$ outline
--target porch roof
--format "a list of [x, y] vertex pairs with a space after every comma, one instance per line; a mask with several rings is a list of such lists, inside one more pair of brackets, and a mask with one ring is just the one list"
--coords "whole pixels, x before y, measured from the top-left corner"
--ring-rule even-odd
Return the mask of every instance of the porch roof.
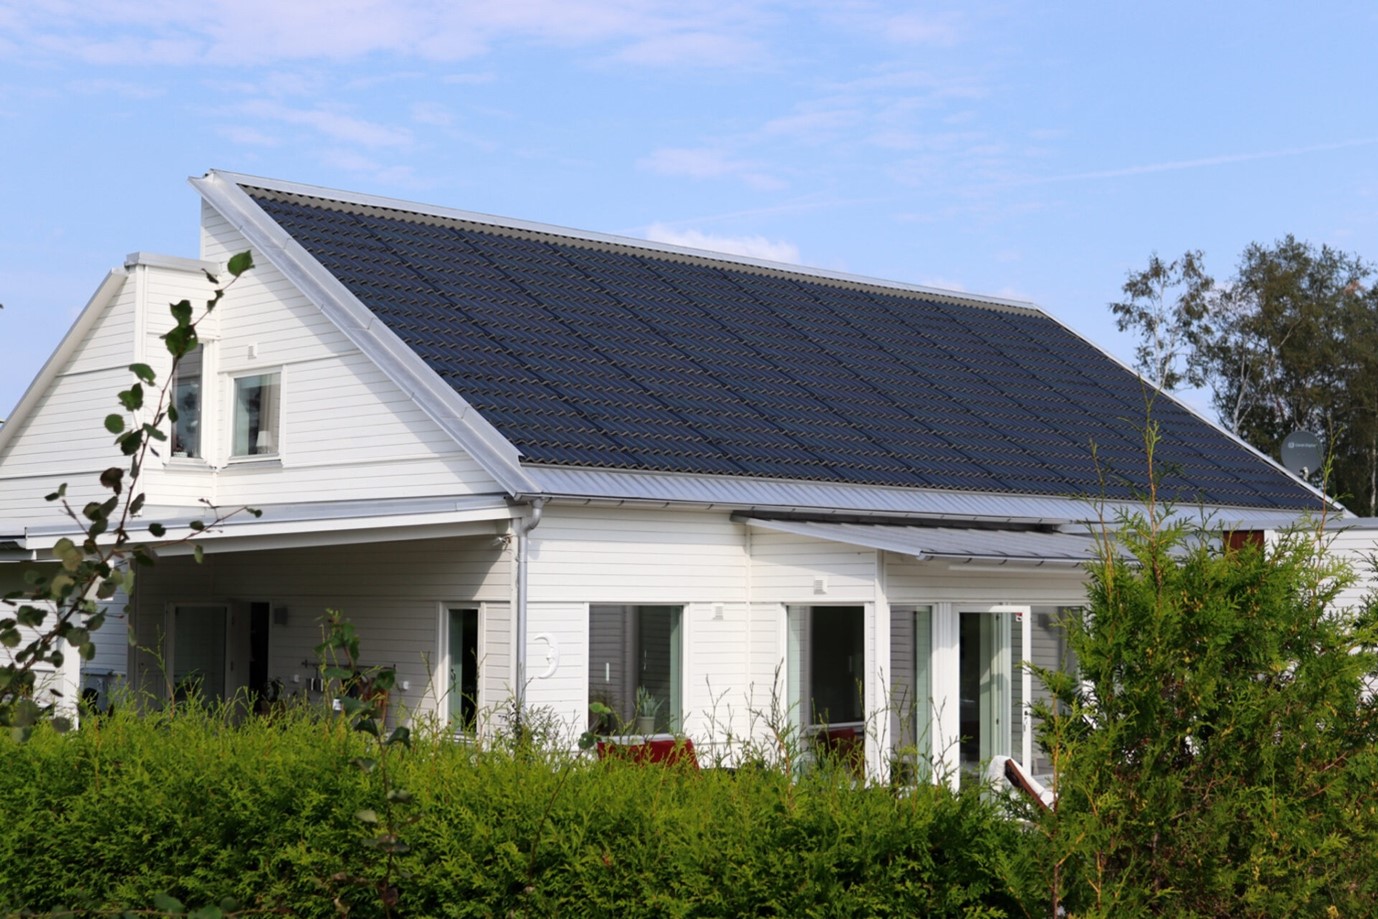
[[[196, 543], [207, 553], [321, 546], [479, 535], [499, 535], [506, 527], [506, 521], [522, 512], [501, 495], [473, 495], [441, 498], [287, 503], [258, 506], [258, 517], [246, 512], [231, 515], [221, 524], [196, 534], [190, 527], [192, 520], [210, 521], [216, 515], [214, 510], [191, 511], [186, 508], [145, 508], [142, 518], [129, 529], [136, 542], [152, 543], [160, 555], [191, 554]], [[18, 542], [27, 554], [42, 553], [52, 548], [59, 539], [76, 535], [71, 523], [28, 527]], [[169, 538], [155, 539], [148, 532], [148, 526], [155, 521], [165, 525]]]
[[1082, 535], [1045, 529], [996, 529], [774, 519], [742, 517], [742, 522], [757, 528], [907, 555], [919, 560], [938, 559], [964, 564], [1078, 567], [1096, 558], [1097, 544], [1090, 534]]

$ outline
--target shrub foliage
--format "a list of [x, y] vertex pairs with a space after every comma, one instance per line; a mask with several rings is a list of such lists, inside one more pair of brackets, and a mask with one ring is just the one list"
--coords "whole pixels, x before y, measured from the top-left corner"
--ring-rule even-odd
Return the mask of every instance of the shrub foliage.
[[1369, 683], [1378, 669], [1372, 603], [1353, 609], [1336, 608], [1341, 590], [1353, 583], [1354, 573], [1327, 554], [1317, 530], [1293, 532], [1266, 546], [1246, 541], [1235, 548], [1199, 527], [1168, 523], [1151, 514], [1122, 521], [1093, 567], [1087, 607], [1067, 623], [1080, 674], [1040, 672], [1057, 702], [1040, 710], [1044, 742], [1058, 765], [1058, 807], [1039, 825], [1046, 838], [1045, 879], [1054, 897], [1076, 913], [1095, 916], [1210, 916], [1371, 915], [1378, 906], [1378, 713]]
[[[551, 915], [688, 916], [998, 916], [1019, 914], [1003, 868], [1021, 833], [977, 792], [928, 787], [905, 792], [856, 785], [849, 773], [824, 769], [799, 778], [771, 768], [729, 770], [644, 765], [534, 748], [519, 741], [482, 750], [438, 735], [389, 749], [390, 778], [355, 765], [375, 753], [376, 739], [351, 727], [348, 717], [302, 708], [250, 720], [194, 703], [140, 716], [127, 707], [64, 735], [42, 726], [22, 745], [0, 734], [0, 802], [0, 912], [67, 909], [104, 912], [153, 908], [173, 900], [248, 914], [462, 916]], [[394, 901], [384, 902], [376, 885], [360, 881], [380, 874], [375, 828], [357, 818], [386, 798], [386, 780], [409, 791], [406, 816], [395, 829], [406, 843], [389, 878]]]

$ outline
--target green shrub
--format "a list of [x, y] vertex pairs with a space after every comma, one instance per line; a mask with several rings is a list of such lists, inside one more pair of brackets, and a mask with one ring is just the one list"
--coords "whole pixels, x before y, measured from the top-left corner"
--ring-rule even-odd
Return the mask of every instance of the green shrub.
[[[391, 782], [411, 795], [394, 828], [407, 844], [391, 880], [399, 896], [392, 913], [409, 916], [576, 915], [665, 916], [1013, 915], [1016, 901], [1001, 869], [1020, 842], [1019, 831], [977, 793], [926, 787], [904, 792], [856, 786], [849, 773], [825, 769], [797, 779], [766, 768], [733, 771], [640, 765], [518, 745], [484, 750], [437, 737], [389, 749]], [[355, 760], [376, 751], [370, 739], [335, 716], [298, 708], [269, 718], [237, 719], [230, 710], [188, 705], [139, 717], [124, 710], [65, 735], [40, 727], [24, 745], [0, 736], [0, 913], [66, 907], [104, 911], [151, 908], [161, 893], [195, 906], [232, 901], [245, 909], [309, 916], [386, 914], [378, 886], [380, 853], [368, 844], [375, 830], [357, 820], [358, 811], [378, 807], [384, 791], [379, 772], [356, 769]]]
[[1042, 672], [1058, 703], [1041, 709], [1043, 741], [1058, 762], [1058, 810], [1042, 819], [1045, 882], [1073, 911], [1095, 916], [1221, 916], [1374, 915], [1378, 908], [1378, 710], [1367, 686], [1378, 669], [1374, 609], [1338, 610], [1334, 601], [1354, 573], [1326, 556], [1315, 532], [1288, 533], [1273, 545], [1230, 548], [1219, 534], [1149, 518], [1127, 520], [1093, 569], [1088, 608], [1070, 622], [1069, 643], [1080, 665], [1080, 676]]

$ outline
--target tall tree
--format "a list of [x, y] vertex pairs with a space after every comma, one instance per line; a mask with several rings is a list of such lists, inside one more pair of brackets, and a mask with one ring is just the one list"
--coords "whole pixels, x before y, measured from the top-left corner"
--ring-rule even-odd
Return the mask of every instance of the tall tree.
[[1378, 510], [1378, 292], [1367, 285], [1375, 268], [1361, 257], [1324, 246], [1317, 248], [1290, 235], [1268, 246], [1253, 243], [1243, 252], [1233, 277], [1218, 285], [1205, 270], [1203, 253], [1194, 250], [1167, 264], [1154, 254], [1145, 269], [1130, 274], [1124, 285], [1125, 300], [1110, 304], [1120, 329], [1138, 334], [1137, 368], [1151, 384], [1170, 391], [1185, 385], [1209, 388], [1220, 423], [1263, 452], [1277, 458], [1283, 438], [1296, 428], [1315, 430], [1325, 438], [1332, 463], [1330, 489], [1335, 496], [1372, 515]]

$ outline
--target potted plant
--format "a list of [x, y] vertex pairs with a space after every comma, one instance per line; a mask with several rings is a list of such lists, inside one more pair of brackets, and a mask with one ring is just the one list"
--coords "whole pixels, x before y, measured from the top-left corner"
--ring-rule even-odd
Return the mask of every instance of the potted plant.
[[643, 686], [637, 688], [635, 696], [635, 729], [638, 734], [650, 734], [655, 733], [656, 720], [662, 701]]

